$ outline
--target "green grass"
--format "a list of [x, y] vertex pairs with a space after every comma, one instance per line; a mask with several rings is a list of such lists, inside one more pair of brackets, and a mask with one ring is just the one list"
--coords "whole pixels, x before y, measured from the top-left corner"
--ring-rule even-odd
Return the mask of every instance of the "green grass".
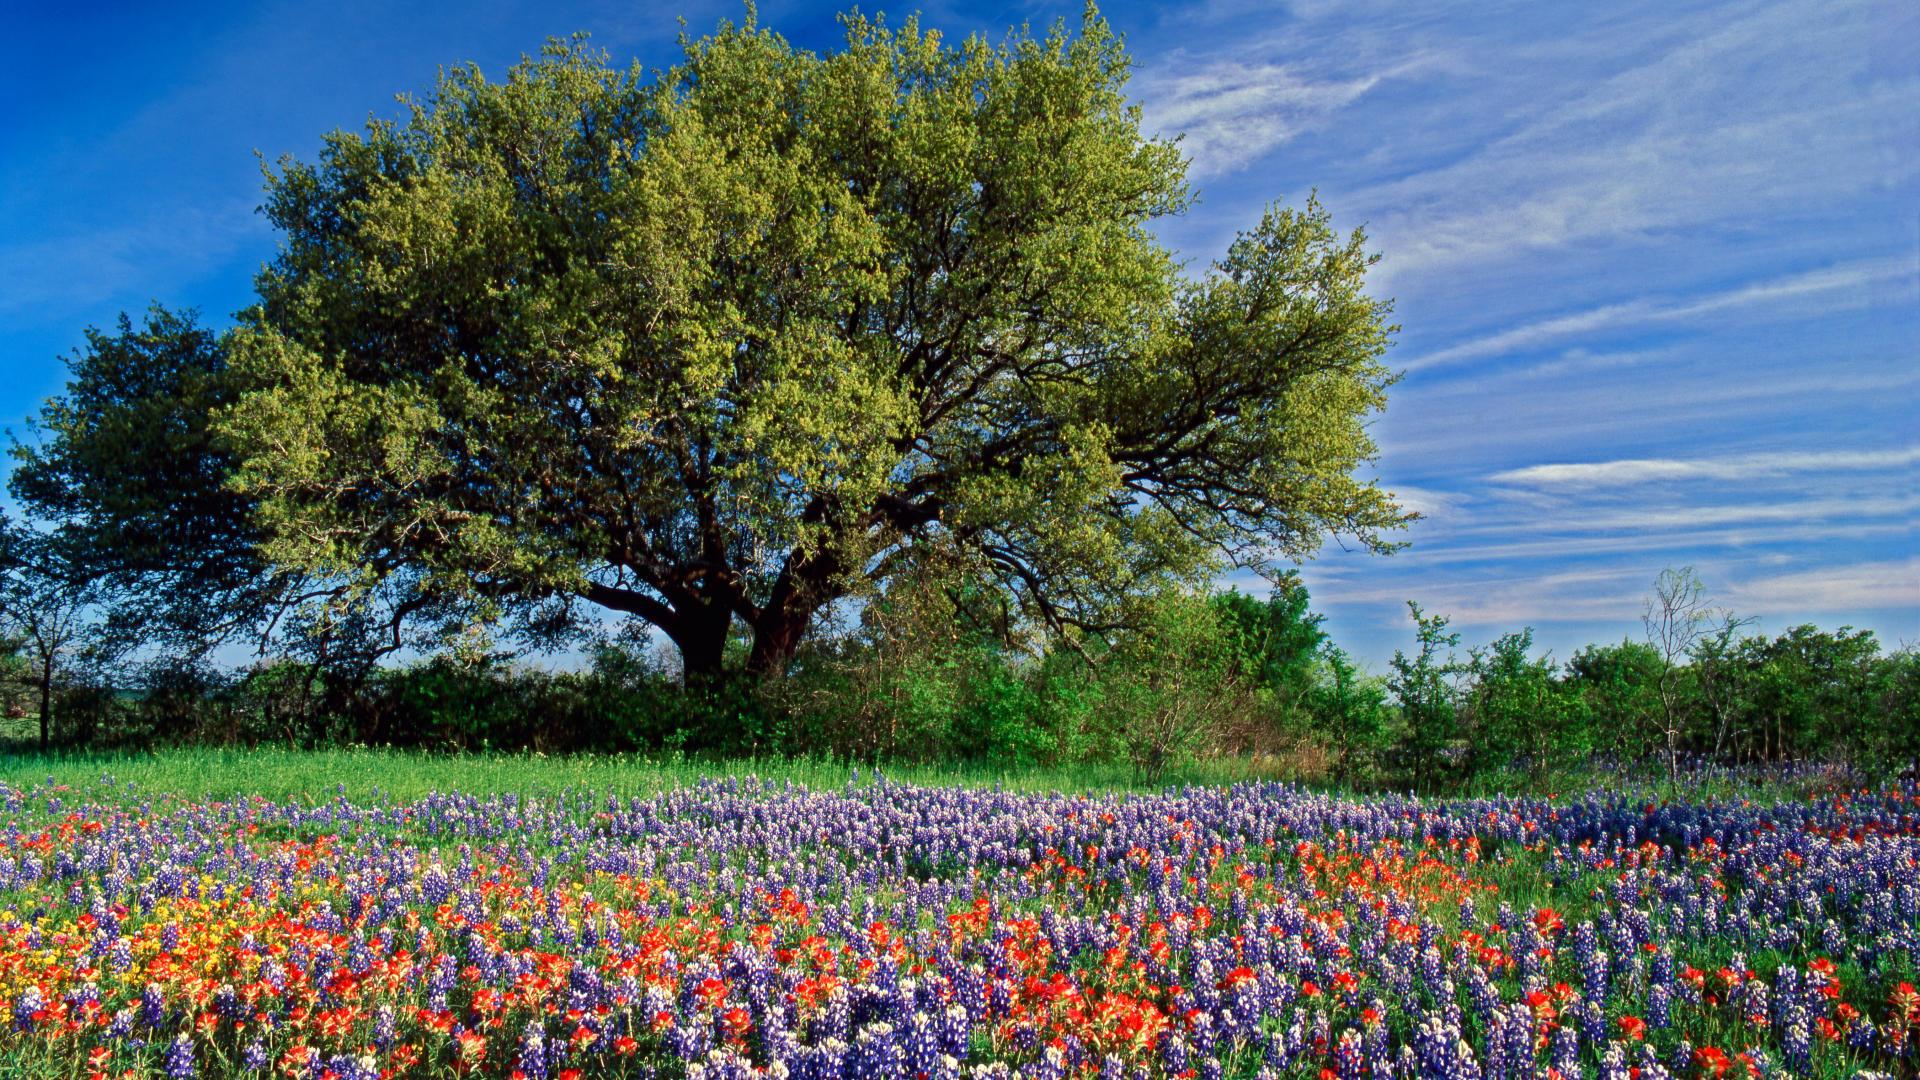
[[[30, 741], [0, 740], [0, 781], [18, 788], [48, 782], [89, 789], [108, 777], [124, 788], [190, 800], [255, 795], [279, 801], [314, 801], [338, 797], [410, 800], [433, 791], [535, 795], [570, 789], [617, 795], [643, 795], [693, 784], [704, 778], [756, 776], [773, 782], [790, 781], [814, 788], [841, 787], [856, 777], [865, 782], [878, 773], [896, 781], [929, 786], [999, 786], [1011, 790], [1043, 792], [1147, 791], [1190, 784], [1214, 785], [1253, 780], [1292, 780], [1325, 790], [1361, 795], [1320, 775], [1305, 776], [1282, 761], [1223, 757], [1195, 761], [1150, 785], [1125, 765], [1079, 765], [1049, 768], [962, 762], [918, 766], [858, 764], [819, 758], [712, 759], [675, 753], [544, 755], [529, 752], [439, 753], [381, 748], [292, 749], [172, 748], [148, 752], [35, 751]], [[1482, 778], [1456, 794], [1468, 796], [1555, 792], [1569, 794], [1597, 787], [1627, 787], [1650, 799], [1668, 798], [1664, 776], [1651, 769], [1646, 775], [1621, 777], [1581, 773], [1539, 777], [1504, 774]], [[1759, 780], [1688, 785], [1683, 798], [1766, 802], [1803, 799], [1807, 793], [1801, 786]]]
[[[842, 786], [855, 777], [871, 779], [875, 767], [807, 758], [710, 760], [668, 755], [435, 754], [385, 749], [306, 750], [264, 749], [171, 749], [148, 753], [0, 753], [0, 781], [18, 787], [51, 781], [79, 788], [92, 786], [105, 777], [140, 791], [169, 794], [185, 799], [223, 799], [253, 794], [278, 801], [312, 801], [336, 797], [410, 799], [432, 792], [543, 794], [571, 788], [621, 795], [640, 795], [693, 784], [705, 777], [754, 776], [776, 782], [789, 780], [815, 788]], [[894, 780], [922, 785], [993, 786], [1026, 791], [1072, 791], [1146, 790], [1185, 783], [1217, 784], [1278, 777], [1241, 759], [1218, 759], [1196, 764], [1156, 785], [1144, 785], [1128, 767], [1098, 766], [1040, 769], [974, 764], [880, 767], [877, 771]]]

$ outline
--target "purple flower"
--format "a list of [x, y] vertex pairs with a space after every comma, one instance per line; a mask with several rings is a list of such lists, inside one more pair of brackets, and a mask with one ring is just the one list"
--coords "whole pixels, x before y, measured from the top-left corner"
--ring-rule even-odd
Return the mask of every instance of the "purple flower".
[[196, 1075], [194, 1046], [190, 1036], [182, 1033], [174, 1040], [165, 1054], [164, 1071], [169, 1080], [186, 1080]]

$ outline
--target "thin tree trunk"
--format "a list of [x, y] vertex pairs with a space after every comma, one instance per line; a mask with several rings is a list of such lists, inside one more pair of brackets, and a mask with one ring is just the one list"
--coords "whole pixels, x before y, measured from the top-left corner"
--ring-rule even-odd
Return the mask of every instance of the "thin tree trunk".
[[52, 665], [50, 661], [43, 664], [39, 687], [39, 749], [44, 752], [49, 748], [50, 738], [50, 725], [52, 710]]

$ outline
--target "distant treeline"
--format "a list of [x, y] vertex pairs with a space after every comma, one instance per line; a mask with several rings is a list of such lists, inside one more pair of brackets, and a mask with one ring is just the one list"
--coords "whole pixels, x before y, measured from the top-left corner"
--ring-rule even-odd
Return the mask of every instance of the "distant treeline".
[[[1645, 763], [1650, 776], [1665, 774], [1672, 754], [1735, 760], [1824, 759], [1886, 772], [1910, 769], [1920, 748], [1920, 655], [1882, 649], [1871, 632], [1799, 626], [1773, 637], [1745, 634], [1738, 619], [1699, 623], [1680, 651], [1664, 653], [1656, 603], [1650, 605], [1650, 639], [1588, 646], [1561, 663], [1538, 654], [1526, 629], [1465, 650], [1445, 619], [1412, 608], [1413, 642], [1380, 674], [1365, 673], [1327, 636], [1302, 584], [1291, 577], [1265, 599], [1234, 592], [1156, 598], [1131, 628], [1096, 643], [1024, 644], [995, 629], [965, 591], [933, 584], [876, 600], [844, 631], [809, 642], [784, 681], [687, 688], [670, 655], [606, 643], [576, 670], [548, 671], [493, 654], [443, 654], [408, 664], [345, 670], [291, 659], [234, 671], [162, 660], [62, 675], [53, 688], [51, 739], [60, 746], [109, 748], [166, 744], [387, 745], [453, 750], [680, 751], [718, 755], [800, 753], [892, 762], [975, 761], [1010, 767], [1119, 762], [1151, 780], [1187, 761], [1216, 754], [1256, 755], [1293, 774], [1356, 785], [1448, 790], [1470, 783], [1550, 783], [1596, 756]], [[31, 717], [39, 690], [18, 648], [8, 657], [11, 716]]]

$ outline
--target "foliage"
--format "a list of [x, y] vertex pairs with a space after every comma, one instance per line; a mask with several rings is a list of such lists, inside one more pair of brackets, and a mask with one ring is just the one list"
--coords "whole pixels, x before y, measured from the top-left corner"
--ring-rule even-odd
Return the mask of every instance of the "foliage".
[[1241, 742], [1250, 747], [1272, 742], [1274, 736], [1291, 734], [1304, 724], [1308, 698], [1318, 678], [1322, 650], [1328, 641], [1321, 616], [1310, 610], [1310, 596], [1296, 571], [1283, 574], [1265, 602], [1233, 589], [1212, 598], [1233, 645], [1239, 681], [1252, 690], [1257, 699], [1253, 722], [1270, 730], [1250, 732]]
[[1222, 607], [1192, 594], [1174, 593], [1153, 600], [1138, 630], [1120, 639], [1097, 663], [1101, 666], [1100, 720], [1127, 759], [1149, 783], [1157, 781], [1166, 771], [1209, 749], [1209, 742], [1248, 704], [1239, 643], [1226, 629]]
[[229, 487], [235, 461], [213, 432], [213, 417], [237, 397], [219, 335], [199, 325], [195, 314], [154, 306], [137, 327], [124, 313], [113, 333], [89, 328], [85, 346], [67, 359], [69, 377], [64, 392], [44, 405], [34, 426], [39, 439], [12, 447], [16, 465], [7, 482], [10, 491], [35, 519], [56, 523], [51, 536], [94, 583], [98, 600], [112, 608], [102, 627], [174, 653], [205, 654], [238, 633], [265, 628], [291, 583], [262, 560], [250, 500]]
[[1874, 665], [1880, 651], [1873, 633], [1845, 627], [1826, 633], [1811, 625], [1799, 625], [1788, 630], [1760, 649], [1752, 700], [1760, 756], [1802, 755], [1822, 745], [1858, 745], [1866, 732], [1857, 729], [1869, 717]]
[[27, 689], [31, 683], [31, 663], [26, 653], [24, 637], [11, 628], [0, 627], [0, 714], [9, 720], [24, 718], [30, 711]]
[[993, 759], [991, 724], [963, 718], [977, 672], [1002, 660], [1001, 638], [975, 602], [982, 596], [955, 566], [923, 565], [862, 605], [854, 632], [816, 639], [800, 652], [794, 680], [770, 691], [782, 707], [795, 713], [804, 744], [858, 760], [922, 761], [959, 758]]
[[1485, 650], [1472, 650], [1468, 674], [1471, 683], [1465, 701], [1476, 768], [1484, 772], [1521, 762], [1538, 777], [1575, 763], [1591, 746], [1589, 707], [1575, 685], [1556, 678], [1556, 666], [1546, 657], [1532, 657], [1532, 629], [1498, 637]]
[[1388, 686], [1396, 702], [1405, 731], [1401, 749], [1416, 788], [1429, 791], [1439, 784], [1460, 756], [1455, 743], [1458, 731], [1454, 678], [1461, 671], [1451, 651], [1460, 644], [1460, 634], [1447, 632], [1448, 618], [1426, 615], [1418, 604], [1410, 601], [1407, 606], [1415, 626], [1417, 651], [1411, 658], [1398, 649], [1390, 663]]
[[1896, 768], [1903, 762], [1910, 771], [1920, 774], [1920, 653], [1910, 646], [1885, 658], [1874, 666], [1871, 697], [1854, 728], [1863, 732], [1859, 753]]
[[[951, 564], [919, 571], [847, 613], [849, 624], [802, 649], [791, 678], [763, 685], [688, 685], [641, 641], [601, 642], [578, 667], [547, 671], [500, 652], [432, 653], [404, 664], [349, 671], [290, 657], [227, 673], [187, 655], [101, 669], [84, 641], [65, 653], [65, 674], [50, 685], [50, 742], [90, 747], [385, 745], [470, 752], [527, 749], [547, 753], [652, 752], [726, 757], [798, 754], [895, 765], [970, 762], [984, 769], [1128, 768], [1145, 782], [1227, 757], [1346, 786], [1438, 790], [1543, 789], [1574, 784], [1597, 752], [1607, 768], [1640, 768], [1651, 754], [1670, 770], [1658, 651], [1641, 641], [1581, 649], [1563, 669], [1533, 652], [1531, 630], [1502, 636], [1457, 658], [1459, 635], [1415, 606], [1416, 650], [1399, 653], [1384, 678], [1367, 674], [1330, 642], [1294, 585], [1266, 599], [1174, 591], [1140, 600], [1128, 627], [1101, 637], [1035, 633], [990, 585]], [[1774, 638], [1734, 635], [1743, 622], [1729, 621], [1699, 639], [1671, 677], [1677, 746], [1684, 758], [1840, 761], [1884, 777], [1915, 768], [1920, 681], [1911, 651], [1883, 655], [1871, 633], [1797, 626]], [[31, 651], [16, 637], [11, 665], [20, 718], [37, 717]], [[1306, 672], [1284, 641], [1323, 641]]]
[[1314, 726], [1332, 743], [1336, 752], [1335, 778], [1349, 786], [1360, 786], [1372, 779], [1378, 752], [1386, 746], [1391, 718], [1387, 700], [1387, 687], [1382, 680], [1362, 674], [1343, 650], [1328, 644], [1323, 650], [1321, 671], [1309, 690], [1306, 709]]
[[1880, 723], [1876, 713], [1876, 687], [1883, 684], [1882, 667], [1887, 666], [1873, 633], [1845, 627], [1827, 632], [1810, 625], [1795, 626], [1771, 640], [1760, 636], [1736, 637], [1731, 628], [1702, 638], [1693, 649], [1690, 666], [1704, 720], [1712, 725], [1715, 752], [1767, 758], [1817, 754], [1822, 747], [1870, 744]]
[[1638, 756], [1643, 734], [1653, 727], [1650, 719], [1659, 708], [1658, 684], [1661, 668], [1660, 656], [1650, 645], [1625, 639], [1616, 645], [1590, 645], [1576, 652], [1566, 667], [1565, 679], [1580, 693], [1590, 714], [1597, 749], [1619, 755]]

